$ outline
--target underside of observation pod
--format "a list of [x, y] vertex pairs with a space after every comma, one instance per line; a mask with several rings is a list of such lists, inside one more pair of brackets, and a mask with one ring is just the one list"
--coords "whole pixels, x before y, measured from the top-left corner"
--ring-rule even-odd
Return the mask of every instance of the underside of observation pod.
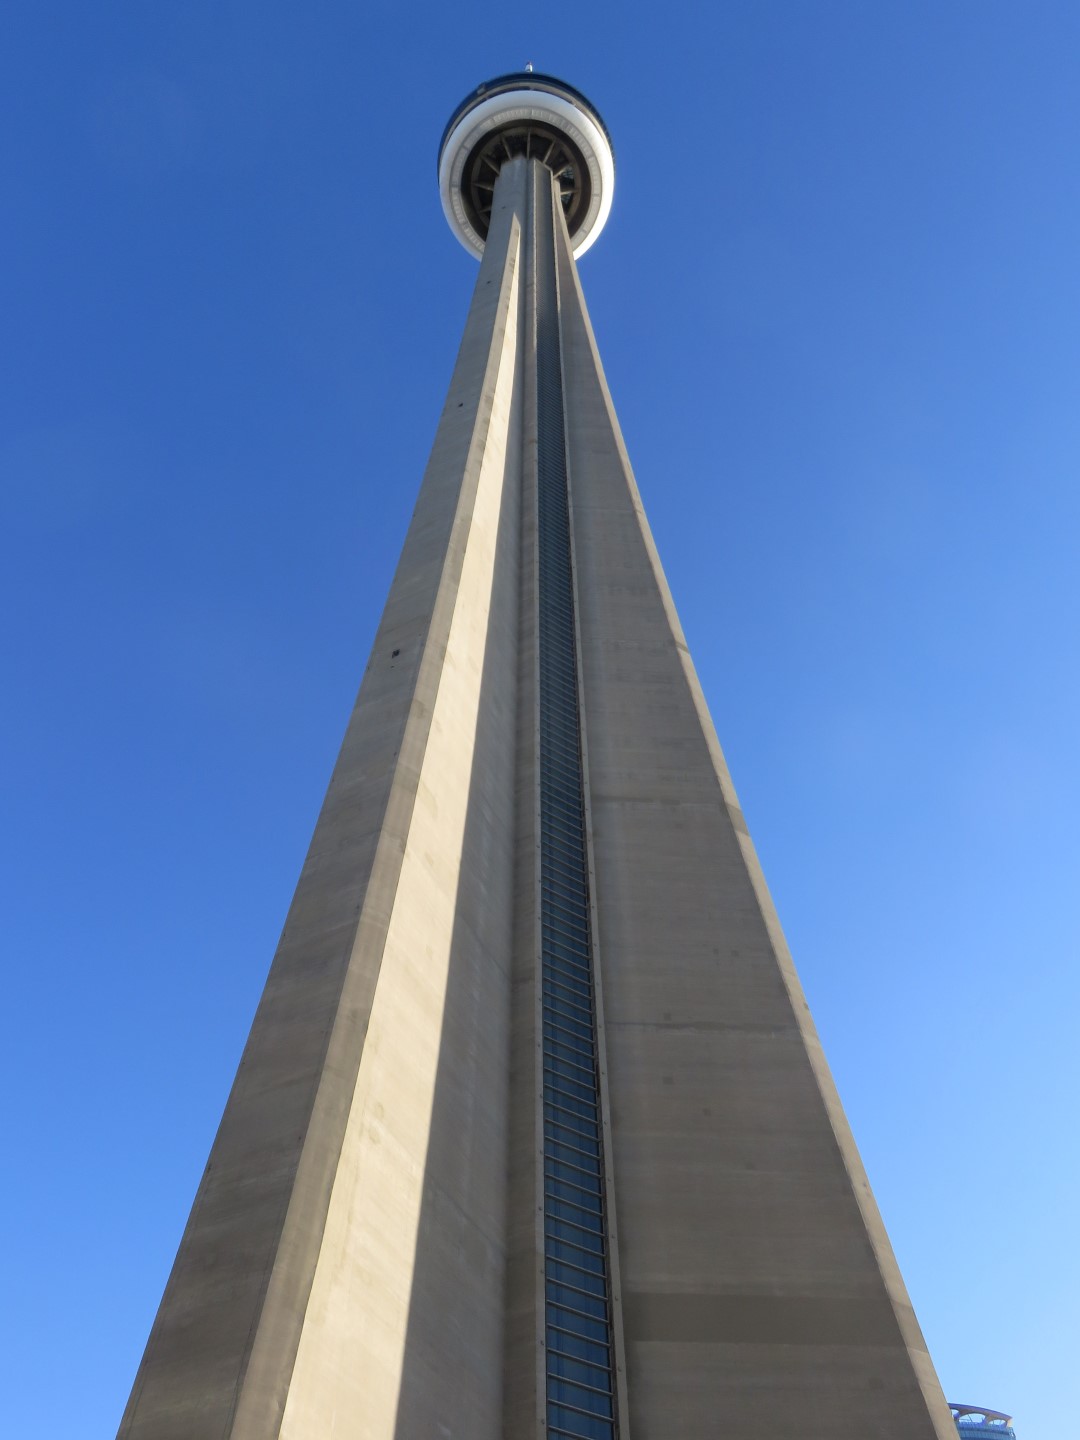
[[579, 258], [595, 241], [610, 214], [614, 185], [614, 155], [608, 131], [598, 112], [577, 89], [553, 77], [528, 71], [506, 75], [480, 85], [454, 112], [440, 142], [438, 168], [440, 193], [448, 224], [466, 249], [478, 257], [483, 253], [489, 226], [495, 183], [504, 161], [520, 155], [540, 160], [555, 175], [574, 254]]

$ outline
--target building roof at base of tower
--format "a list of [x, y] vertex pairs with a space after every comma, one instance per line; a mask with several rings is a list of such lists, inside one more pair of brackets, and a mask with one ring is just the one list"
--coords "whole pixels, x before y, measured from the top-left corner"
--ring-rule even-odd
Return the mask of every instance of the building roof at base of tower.
[[577, 89], [554, 77], [524, 70], [482, 83], [457, 107], [445, 130], [439, 147], [438, 174], [443, 208], [452, 231], [471, 254], [482, 255], [488, 229], [494, 185], [503, 161], [518, 154], [542, 160], [556, 177], [574, 253], [579, 257], [594, 243], [610, 213], [614, 186], [614, 153], [608, 131], [598, 111]]
[[954, 1420], [961, 1435], [970, 1429], [973, 1433], [984, 1434], [999, 1434], [1003, 1437], [1015, 1436], [1012, 1427], [1012, 1417], [1004, 1412], [999, 1412], [984, 1407], [950, 1402], [950, 1409]]

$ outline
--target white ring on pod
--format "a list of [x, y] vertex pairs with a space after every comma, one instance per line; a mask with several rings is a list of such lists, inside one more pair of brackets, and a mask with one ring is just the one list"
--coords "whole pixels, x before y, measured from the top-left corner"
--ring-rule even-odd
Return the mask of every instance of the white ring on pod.
[[452, 231], [468, 251], [478, 258], [483, 254], [484, 242], [467, 217], [460, 193], [465, 163], [485, 135], [507, 123], [531, 121], [545, 123], [567, 135], [578, 146], [589, 169], [591, 192], [589, 208], [571, 243], [576, 258], [585, 253], [600, 234], [610, 214], [614, 187], [614, 161], [611, 147], [602, 131], [582, 109], [560, 96], [543, 90], [523, 89], [496, 94], [467, 111], [444, 142], [439, 165], [439, 187], [444, 213]]

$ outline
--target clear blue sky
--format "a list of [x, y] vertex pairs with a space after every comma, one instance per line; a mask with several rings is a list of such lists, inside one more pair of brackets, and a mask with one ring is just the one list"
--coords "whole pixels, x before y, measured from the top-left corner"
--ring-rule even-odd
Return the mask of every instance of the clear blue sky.
[[12, 1434], [92, 1440], [113, 1435], [229, 1087], [376, 624], [443, 400], [476, 268], [443, 223], [434, 178], [436, 142], [451, 108], [479, 81], [529, 61], [582, 87], [609, 121], [619, 160], [614, 214], [581, 271], [630, 452], [711, 707], [875, 1190], [947, 1394], [1015, 1412], [1021, 1440], [1048, 1438], [1077, 1357], [1078, 833], [1080, 438], [1080, 9], [1073, 0], [734, 0], [718, 5], [422, 5], [264, 0], [14, 0], [0, 43], [0, 161], [6, 222], [0, 242], [0, 578], [4, 612], [0, 740], [5, 1018], [3, 1065], [4, 1426]]

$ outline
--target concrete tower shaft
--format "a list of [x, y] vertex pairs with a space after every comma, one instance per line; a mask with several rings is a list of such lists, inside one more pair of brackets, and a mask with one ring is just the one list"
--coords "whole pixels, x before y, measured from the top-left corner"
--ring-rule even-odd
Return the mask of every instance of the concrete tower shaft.
[[[495, 175], [465, 335], [399, 566], [273, 966], [120, 1431], [123, 1440], [690, 1440], [724, 1431], [750, 1440], [794, 1433], [808, 1440], [956, 1440], [949, 1416], [812, 1026], [673, 607], [623, 445], [577, 276], [573, 208], [560, 170], [534, 151], [511, 141]], [[451, 177], [488, 144], [474, 117], [483, 99], [453, 117], [439, 167]]]

